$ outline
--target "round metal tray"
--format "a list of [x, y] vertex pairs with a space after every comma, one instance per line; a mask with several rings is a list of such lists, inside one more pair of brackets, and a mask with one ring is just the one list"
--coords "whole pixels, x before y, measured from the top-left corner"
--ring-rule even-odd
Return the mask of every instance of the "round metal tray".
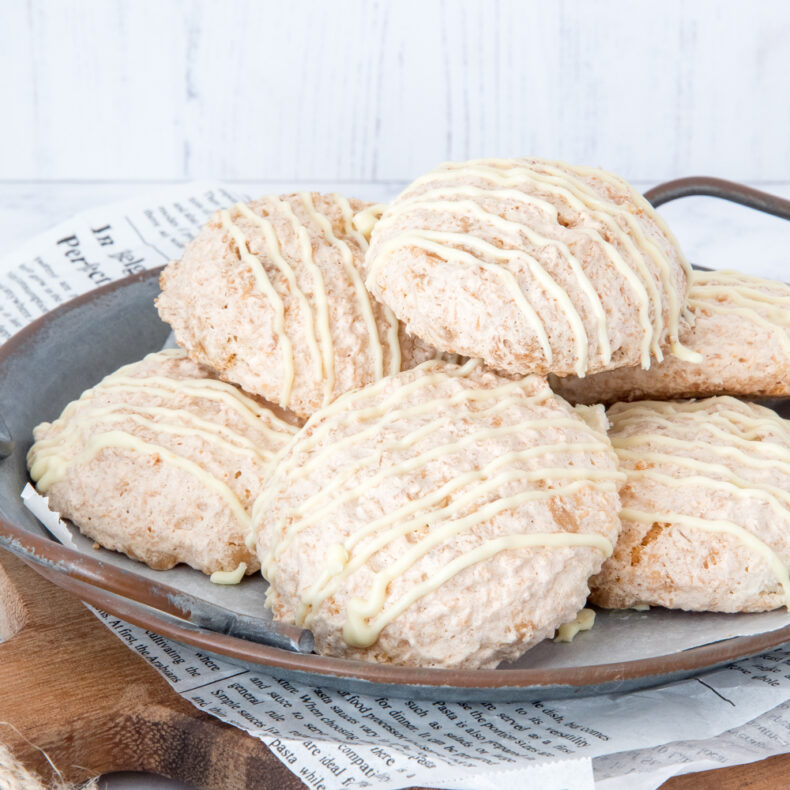
[[[696, 674], [790, 641], [790, 626], [749, 637], [740, 637], [674, 654], [627, 662], [553, 669], [440, 670], [408, 668], [300, 654], [244, 638], [227, 610], [228, 620], [207, 618], [205, 603], [170, 586], [167, 571], [161, 572], [161, 582], [56, 543], [24, 506], [19, 495], [28, 478], [24, 460], [36, 423], [59, 414], [65, 404], [114, 369], [162, 347], [169, 330], [157, 317], [153, 302], [158, 291], [157, 270], [133, 276], [86, 294], [34, 322], [0, 348], [0, 416], [12, 441], [0, 463], [0, 543], [52, 582], [124, 620], [203, 650], [283, 678], [370, 694], [451, 701], [509, 701], [563, 697], [630, 690]], [[4, 446], [0, 435], [0, 456]]]

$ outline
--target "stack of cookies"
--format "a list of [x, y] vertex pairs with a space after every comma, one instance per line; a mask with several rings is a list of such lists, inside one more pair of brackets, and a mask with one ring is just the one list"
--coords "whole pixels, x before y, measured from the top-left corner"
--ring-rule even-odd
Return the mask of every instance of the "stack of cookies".
[[32, 477], [53, 507], [98, 542], [161, 569], [185, 562], [226, 584], [260, 569], [269, 584], [266, 602], [278, 620], [310, 628], [322, 654], [414, 666], [484, 668], [514, 659], [574, 618], [588, 599], [602, 608], [663, 607], [722, 612], [763, 611], [790, 604], [790, 424], [748, 398], [790, 396], [790, 286], [732, 272], [693, 272], [665, 223], [640, 194], [621, 178], [600, 170], [523, 157], [445, 164], [417, 179], [387, 207], [314, 192], [263, 198], [220, 211], [161, 277], [160, 314], [173, 328], [180, 350], [160, 352], [110, 375], [69, 406], [55, 422], [38, 425], [29, 458]]

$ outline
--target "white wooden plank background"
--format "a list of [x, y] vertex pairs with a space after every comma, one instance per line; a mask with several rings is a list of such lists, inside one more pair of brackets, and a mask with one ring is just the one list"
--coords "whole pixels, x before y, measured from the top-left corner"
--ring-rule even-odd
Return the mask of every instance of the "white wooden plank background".
[[200, 177], [262, 181], [402, 181], [441, 161], [481, 155], [531, 153], [609, 167], [634, 180], [653, 181], [700, 171], [750, 181], [790, 181], [790, 3], [780, 0], [723, 3], [718, 0], [635, 2], [628, 0], [403, 0], [390, 2], [366, 0], [257, 0], [3, 0], [0, 10], [0, 180], [176, 180]]

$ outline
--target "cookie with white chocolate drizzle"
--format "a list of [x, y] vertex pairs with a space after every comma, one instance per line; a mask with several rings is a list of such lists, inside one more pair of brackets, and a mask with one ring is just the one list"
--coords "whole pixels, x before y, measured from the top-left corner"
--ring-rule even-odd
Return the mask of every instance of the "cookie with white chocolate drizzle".
[[723, 394], [768, 397], [790, 397], [790, 285], [733, 271], [693, 271], [688, 305], [694, 319], [694, 326], [682, 338], [688, 348], [700, 354], [701, 362], [688, 361], [669, 355], [646, 371], [638, 367], [625, 367], [582, 378], [572, 377], [552, 379], [552, 385], [558, 393], [572, 402], [590, 403], [659, 398], [681, 398]]
[[587, 599], [587, 578], [598, 570], [618, 536], [618, 472], [600, 407], [576, 412], [553, 393], [539, 376], [511, 382], [483, 369], [477, 360], [461, 365], [432, 361], [344, 396], [315, 414], [283, 452], [272, 478], [253, 508], [254, 534], [264, 574], [271, 584], [268, 601], [277, 619], [311, 628], [319, 653], [399, 664], [440, 667], [490, 667], [519, 655], [573, 617]]
[[669, 352], [694, 359], [678, 341], [683, 328], [689, 267], [668, 227], [645, 199], [624, 180], [605, 171], [530, 158], [477, 160], [443, 165], [415, 180], [388, 208], [373, 229], [367, 259], [367, 285], [376, 298], [387, 304], [415, 335], [445, 351], [483, 359], [489, 365], [508, 374], [547, 373], [584, 375], [625, 365], [640, 365], [646, 368]]
[[609, 408], [610, 437], [627, 480], [621, 489], [623, 531], [614, 552], [599, 575], [591, 580], [593, 602], [609, 608], [628, 608], [638, 603], [698, 611], [743, 612], [766, 611], [790, 604], [790, 423], [769, 409], [725, 396], [696, 401], [619, 403]]
[[252, 503], [269, 475], [273, 457], [298, 429], [264, 403], [215, 378], [207, 370], [193, 363], [181, 349], [159, 352], [116, 371], [67, 406], [56, 421], [37, 425], [28, 458], [31, 476], [40, 492], [48, 496], [50, 507], [72, 521], [88, 536], [107, 548], [117, 550], [160, 570], [182, 562], [215, 575], [214, 580], [227, 583], [259, 568], [257, 557], [245, 545]]
[[392, 312], [371, 298], [364, 285], [363, 260], [369, 242], [353, 223], [354, 213], [365, 211], [369, 204], [339, 196], [304, 192], [291, 195], [265, 197], [218, 211], [186, 249], [181, 260], [170, 263], [159, 279], [163, 291], [156, 301], [160, 316], [172, 326], [178, 342], [194, 360], [213, 368], [219, 376], [305, 417], [340, 394], [430, 359], [437, 352], [406, 334]]

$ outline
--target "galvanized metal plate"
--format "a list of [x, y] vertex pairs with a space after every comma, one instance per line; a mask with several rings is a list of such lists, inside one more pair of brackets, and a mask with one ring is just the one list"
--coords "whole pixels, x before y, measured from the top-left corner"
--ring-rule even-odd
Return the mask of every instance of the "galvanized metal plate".
[[127, 558], [107, 552], [81, 552], [55, 542], [23, 504], [19, 494], [28, 480], [24, 457], [32, 439], [33, 426], [60, 413], [64, 405], [114, 369], [162, 347], [170, 330], [157, 317], [153, 302], [158, 291], [157, 270], [136, 275], [83, 296], [34, 322], [0, 349], [0, 415], [5, 425], [0, 431], [0, 446], [7, 454], [0, 462], [0, 544], [25, 560], [47, 578], [85, 600], [128, 621], [225, 658], [286, 678], [364, 693], [426, 699], [510, 701], [607, 693], [645, 687], [697, 673], [790, 641], [790, 626], [748, 637], [740, 637], [674, 654], [624, 662], [553, 668], [522, 667], [491, 670], [448, 670], [407, 668], [330, 658], [286, 650], [287, 639], [280, 644], [263, 644], [259, 619], [267, 616], [255, 604], [261, 588], [249, 587], [251, 594], [242, 601], [232, 588], [208, 589], [209, 581], [189, 570], [153, 571]]

